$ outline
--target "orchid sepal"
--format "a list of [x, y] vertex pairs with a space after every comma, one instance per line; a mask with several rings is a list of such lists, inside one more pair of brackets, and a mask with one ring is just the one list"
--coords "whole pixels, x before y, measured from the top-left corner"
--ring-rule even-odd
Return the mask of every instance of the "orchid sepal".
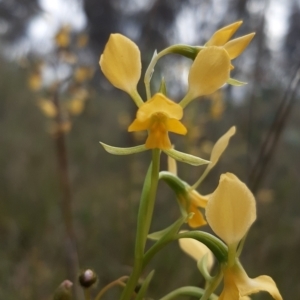
[[142, 152], [148, 150], [145, 146], [146, 145], [141, 145], [133, 147], [124, 148], [120, 147], [116, 147], [108, 145], [102, 142], [100, 142], [100, 143], [107, 152], [114, 155], [128, 155]]

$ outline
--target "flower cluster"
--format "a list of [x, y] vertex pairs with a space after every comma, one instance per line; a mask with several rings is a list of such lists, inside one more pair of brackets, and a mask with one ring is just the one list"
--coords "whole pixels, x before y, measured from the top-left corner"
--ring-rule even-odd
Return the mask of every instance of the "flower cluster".
[[[226, 84], [239, 86], [245, 84], [229, 76], [233, 68], [232, 61], [242, 53], [253, 38], [254, 33], [231, 39], [243, 22], [235, 22], [215, 32], [204, 46], [174, 45], [154, 54], [144, 78], [147, 98], [145, 102], [138, 92], [137, 86], [141, 76], [141, 54], [136, 44], [126, 37], [120, 34], [111, 35], [100, 58], [100, 67], [105, 76], [115, 87], [128, 93], [138, 107], [136, 117], [128, 127], [128, 132], [147, 131], [148, 135], [144, 145], [128, 148], [118, 148], [102, 144], [108, 152], [121, 155], [130, 154], [152, 149], [153, 154], [152, 161], [146, 176], [140, 204], [135, 252], [136, 258], [133, 272], [126, 285], [121, 299], [130, 300], [139, 276], [143, 268], [153, 255], [170, 241], [178, 240], [182, 249], [189, 255], [198, 261], [198, 268], [206, 280], [206, 290], [189, 287], [172, 292], [169, 299], [186, 291], [186, 295], [198, 295], [198, 299], [245, 300], [249, 295], [265, 290], [276, 300], [283, 300], [273, 279], [268, 276], [260, 276], [253, 279], [249, 278], [239, 259], [247, 232], [256, 218], [256, 204], [252, 192], [234, 174], [228, 173], [221, 175], [219, 185], [211, 195], [201, 195], [196, 189], [216, 164], [227, 147], [230, 139], [236, 133], [236, 127], [232, 127], [217, 141], [212, 150], [209, 161], [175, 150], [169, 138], [169, 131], [184, 136], [188, 130], [181, 121], [185, 107], [198, 97], [212, 94]], [[176, 52], [193, 60], [188, 74], [188, 87], [184, 97], [177, 103], [168, 98], [163, 81], [160, 90], [151, 95], [150, 80], [155, 65], [162, 56]], [[149, 234], [158, 180], [164, 180], [176, 194], [181, 214], [180, 218], [165, 230]], [[208, 164], [206, 168], [197, 182], [191, 186], [178, 177], [174, 159], [194, 165]], [[159, 172], [159, 149], [169, 155], [169, 172]], [[218, 237], [197, 230], [181, 232], [180, 228], [185, 222], [194, 229], [208, 224]], [[212, 277], [209, 272], [215, 261], [215, 257], [219, 263], [219, 269], [216, 275]], [[212, 294], [223, 278], [223, 290], [219, 297]], [[144, 254], [146, 239], [156, 240], [155, 244]], [[153, 275], [152, 271], [146, 279], [141, 293], [145, 292]], [[142, 299], [144, 294], [138, 294], [137, 298]]]
[[[49, 127], [49, 132], [55, 136], [67, 133], [71, 130], [73, 118], [81, 114], [86, 106], [86, 102], [90, 96], [90, 82], [94, 75], [94, 67], [90, 64], [86, 64], [82, 59], [82, 53], [87, 52], [88, 37], [84, 32], [75, 34], [70, 26], [62, 26], [58, 31], [54, 38], [55, 46], [52, 53], [41, 61], [33, 63], [31, 72], [28, 81], [28, 87], [37, 94], [37, 105], [46, 117], [50, 118]], [[64, 69], [66, 72], [60, 73], [59, 69]], [[52, 74], [46, 77], [45, 74]]]
[[[127, 131], [141, 131], [148, 130], [148, 138], [145, 144], [145, 149], [152, 149], [171, 150], [172, 145], [169, 139], [168, 132], [173, 132], [184, 136], [188, 131], [180, 121], [183, 115], [183, 108], [194, 99], [198, 97], [211, 94], [220, 88], [230, 80], [230, 71], [233, 67], [230, 61], [242, 53], [253, 37], [254, 33], [249, 34], [233, 40], [229, 41], [242, 23], [243, 22], [236, 22], [217, 31], [205, 45], [201, 47], [187, 46], [191, 49], [197, 49], [197, 53], [191, 66], [188, 78], [188, 89], [186, 95], [178, 104], [168, 98], [160, 92], [156, 93], [152, 96], [148, 92], [148, 98], [146, 102], [143, 101], [137, 90], [137, 85], [141, 76], [141, 55], [139, 49], [136, 44], [126, 37], [120, 34], [111, 34], [111, 35], [100, 58], [100, 66], [102, 71], [106, 77], [115, 87], [128, 93], [135, 102], [138, 107], [136, 118], [129, 127]], [[152, 61], [156, 61], [163, 55], [173, 52], [174, 45], [153, 57]], [[145, 76], [145, 82], [148, 80]]]

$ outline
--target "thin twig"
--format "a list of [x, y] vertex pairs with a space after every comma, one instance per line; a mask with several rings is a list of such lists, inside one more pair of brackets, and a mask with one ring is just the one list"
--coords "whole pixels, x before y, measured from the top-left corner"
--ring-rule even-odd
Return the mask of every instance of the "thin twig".
[[[261, 69], [263, 57], [264, 43], [264, 29], [266, 20], [265, 13], [266, 12], [270, 2], [270, 0], [264, 0], [264, 9], [263, 7], [262, 12], [257, 29], [256, 36], [255, 38], [257, 42], [256, 56], [257, 58], [254, 65], [253, 86], [254, 87], [259, 85], [261, 74]], [[253, 151], [251, 143], [253, 132], [254, 115], [255, 109], [254, 105], [255, 105], [256, 92], [257, 90], [253, 87], [249, 103], [248, 125], [247, 142], [247, 171], [249, 177], [248, 180], [250, 183], [250, 172], [252, 163], [251, 160], [251, 154]]]
[[299, 64], [293, 76], [290, 84], [284, 95], [278, 108], [273, 122], [263, 143], [260, 149], [258, 157], [251, 171], [249, 179], [250, 179], [250, 187], [253, 192], [256, 192], [269, 164], [269, 163], [275, 152], [277, 144], [292, 108], [295, 102], [295, 95], [300, 78], [300, 64]]
[[97, 295], [95, 299], [96, 300], [100, 300], [103, 295], [110, 289], [115, 286], [119, 285], [120, 286], [125, 287], [126, 285], [123, 281], [127, 280], [130, 277], [126, 276], [123, 276], [118, 279], [110, 283], [100, 290], [100, 291]]
[[[54, 93], [53, 101], [57, 111], [56, 120], [57, 131], [54, 137], [55, 144], [58, 163], [58, 169], [60, 185], [61, 185], [62, 195], [61, 207], [63, 220], [66, 232], [66, 239], [65, 239], [67, 271], [69, 277], [73, 282], [77, 282], [77, 275], [79, 267], [77, 250], [76, 243], [75, 232], [73, 224], [72, 203], [72, 198], [71, 189], [68, 170], [68, 162], [66, 145], [65, 138], [65, 133], [62, 129], [63, 122], [59, 98], [59, 85]], [[77, 299], [78, 297], [77, 285], [74, 283], [74, 298]]]

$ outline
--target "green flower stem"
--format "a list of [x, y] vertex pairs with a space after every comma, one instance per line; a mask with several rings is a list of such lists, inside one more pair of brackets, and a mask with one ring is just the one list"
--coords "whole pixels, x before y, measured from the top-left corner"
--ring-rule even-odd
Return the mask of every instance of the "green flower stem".
[[208, 233], [201, 231], [186, 231], [188, 232], [179, 233], [176, 237], [176, 239], [183, 238], [192, 238], [206, 245], [213, 253], [219, 262], [220, 263], [226, 263], [228, 258], [228, 248], [221, 240], [214, 236]]
[[151, 224], [154, 207], [159, 176], [160, 158], [160, 150], [155, 148], [152, 152], [152, 162], [148, 172], [150, 171], [151, 173], [150, 181], [146, 179], [144, 189], [143, 187], [142, 197], [139, 210], [138, 217], [137, 232], [137, 236], [135, 254], [137, 256], [143, 256], [145, 247]]
[[165, 49], [152, 58], [152, 59], [145, 73], [144, 80], [145, 87], [146, 91], [147, 100], [149, 100], [151, 98], [151, 94], [150, 83], [152, 75], [154, 71], [154, 68], [159, 59], [170, 52], [169, 51], [168, 49], [171, 47], [169, 47]]
[[183, 181], [176, 175], [170, 172], [166, 171], [161, 171], [159, 174], [159, 178], [160, 180], [164, 180], [175, 192], [182, 192], [186, 191], [187, 185], [184, 181]]
[[236, 261], [237, 253], [237, 249], [239, 242], [238, 242], [228, 245], [228, 266], [230, 267], [234, 265]]
[[131, 98], [134, 100], [135, 104], [139, 107], [143, 104], [144, 104], [144, 102], [136, 89], [134, 91], [130, 93]]
[[174, 53], [175, 54], [179, 54], [187, 57], [193, 59], [195, 58], [200, 49], [204, 48], [202, 47], [194, 47], [187, 45], [180, 44], [176, 45], [173, 45], [163, 50], [156, 55], [154, 53], [154, 55], [145, 73], [144, 81], [146, 90], [147, 100], [151, 98], [150, 82], [152, 75], [154, 71], [154, 68], [159, 59], [165, 55]]
[[128, 276], [123, 276], [118, 279], [110, 283], [100, 290], [96, 297], [95, 296], [95, 300], [100, 300], [105, 293], [113, 287], [117, 286], [118, 285], [122, 287], [124, 287], [126, 286], [124, 282], [122, 282], [128, 279]]
[[206, 177], [210, 171], [212, 169], [207, 167], [199, 179], [191, 186], [191, 190], [196, 190], [197, 188], [202, 182]]
[[155, 243], [145, 254], [143, 262], [143, 268], [146, 266], [155, 255], [157, 253], [163, 248], [167, 245], [174, 240], [174, 238], [170, 238], [168, 239], [160, 240]]
[[84, 288], [84, 294], [85, 300], [91, 300], [91, 297], [90, 288], [86, 288], [85, 290]]
[[184, 109], [195, 97], [194, 98], [192, 94], [188, 92], [184, 97], [179, 103], [180, 106]]
[[143, 269], [143, 264], [145, 245], [147, 240], [147, 236], [149, 232], [151, 224], [155, 201], [158, 182], [159, 175], [160, 157], [160, 150], [155, 148], [152, 152], [152, 161], [148, 170], [144, 184], [141, 199], [138, 215], [137, 228], [136, 240], [135, 247], [135, 258], [134, 262], [133, 271], [131, 275], [121, 296], [121, 300], [127, 300], [131, 299], [131, 297], [137, 284], [138, 280]]
[[220, 283], [223, 277], [223, 274], [221, 270], [219, 270], [218, 274], [212, 279], [205, 291], [205, 292], [200, 299], [201, 300], [206, 300], [211, 299], [211, 296]]
[[[203, 295], [205, 291], [202, 289], [197, 287], [191, 286], [185, 286], [187, 287], [182, 287], [175, 290], [171, 292], [165, 296], [159, 299], [162, 300], [170, 300], [180, 296], [185, 296], [194, 297], [200, 299]], [[210, 300], [214, 300], [218, 298], [217, 296], [213, 295], [208, 299]]]
[[158, 240], [146, 253], [143, 262], [143, 269], [155, 255], [158, 252], [164, 247], [171, 242], [177, 240], [181, 238], [192, 238], [201, 242], [207, 246], [213, 253], [216, 257], [219, 262], [223, 263], [227, 262], [227, 258], [228, 254], [227, 246], [220, 240], [214, 236], [208, 233], [200, 231], [189, 231], [185, 232], [168, 237], [170, 238]]

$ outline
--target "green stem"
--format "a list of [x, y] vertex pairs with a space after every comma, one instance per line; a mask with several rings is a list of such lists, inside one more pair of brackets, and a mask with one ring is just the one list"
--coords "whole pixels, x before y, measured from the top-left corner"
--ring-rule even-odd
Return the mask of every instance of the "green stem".
[[170, 238], [158, 240], [145, 254], [143, 262], [143, 267], [145, 267], [154, 256], [154, 255], [171, 242], [177, 240], [181, 238], [192, 238], [201, 242], [207, 246], [213, 253], [216, 257], [220, 264], [221, 263], [227, 262], [228, 253], [227, 247], [224, 243], [214, 236], [210, 234], [205, 232], [195, 231], [189, 231], [183, 233], [177, 234], [174, 236], [170, 236]]
[[90, 288], [86, 288], [85, 290], [84, 288], [84, 294], [85, 300], [91, 300], [91, 297]]
[[196, 55], [202, 47], [194, 47], [187, 45], [179, 44], [177, 45], [173, 45], [163, 50], [156, 55], [154, 53], [154, 55], [145, 73], [144, 80], [146, 90], [147, 100], [151, 98], [150, 82], [154, 68], [159, 59], [168, 54], [179, 54], [183, 55], [192, 59], [194, 59]]
[[110, 289], [115, 286], [119, 285], [120, 286], [125, 287], [125, 283], [123, 281], [128, 279], [128, 276], [123, 276], [118, 279], [110, 283], [100, 290], [100, 291], [97, 295], [95, 299], [96, 300], [100, 300], [103, 295]]
[[[69, 174], [68, 155], [66, 144], [66, 140], [65, 133], [61, 128], [63, 123], [62, 112], [58, 89], [59, 89], [60, 84], [54, 92], [53, 97], [53, 102], [56, 108], [57, 112], [55, 121], [58, 129], [54, 138], [55, 145], [58, 164], [58, 177], [60, 182], [62, 193], [61, 208], [63, 221], [66, 233], [65, 243], [66, 251], [67, 274], [71, 281], [76, 282], [79, 266], [79, 262], [76, 241], [76, 237], [75, 230], [73, 222], [73, 211], [72, 213], [73, 199], [71, 190], [71, 186]], [[73, 287], [74, 300], [78, 299], [80, 291], [75, 284]]]
[[229, 267], [233, 266], [235, 264], [237, 255], [237, 248], [239, 243], [238, 242], [234, 242], [236, 243], [233, 243], [229, 245], [228, 246], [228, 262], [227, 262]]
[[[202, 297], [205, 291], [202, 289], [197, 287], [191, 286], [185, 286], [187, 287], [182, 287], [177, 289], [173, 291], [161, 298], [159, 299], [162, 300], [170, 300], [180, 296], [186, 296], [198, 298], [198, 299]], [[212, 297], [209, 299], [214, 300], [212, 299], [217, 299], [217, 297]]]
[[155, 148], [152, 152], [152, 162], [148, 170], [144, 184], [141, 199], [138, 216], [137, 227], [137, 232], [135, 246], [135, 258], [134, 262], [133, 271], [130, 277], [122, 294], [121, 299], [124, 300], [129, 300], [133, 293], [143, 268], [144, 251], [147, 239], [151, 224], [155, 201], [158, 182], [159, 175], [160, 157], [160, 150]]
[[179, 103], [179, 104], [183, 109], [195, 98], [192, 94], [188, 92], [184, 97]]
[[145, 87], [146, 91], [147, 100], [149, 100], [151, 98], [151, 94], [150, 83], [152, 75], [154, 71], [154, 68], [159, 59], [165, 55], [169, 53], [169, 48], [167, 48], [165, 49], [157, 54], [157, 55], [153, 57], [145, 73], [144, 80]]
[[139, 107], [143, 104], [144, 104], [144, 102], [136, 89], [130, 93], [131, 98], [134, 100], [135, 104]]
[[210, 171], [212, 169], [207, 167], [199, 179], [191, 186], [191, 190], [196, 190], [197, 188], [202, 182], [206, 177]]
[[200, 299], [201, 300], [206, 300], [210, 299], [211, 296], [220, 283], [221, 279], [223, 278], [223, 274], [221, 270], [219, 270], [218, 274], [212, 279], [210, 283], [206, 289], [204, 294], [203, 295]]

